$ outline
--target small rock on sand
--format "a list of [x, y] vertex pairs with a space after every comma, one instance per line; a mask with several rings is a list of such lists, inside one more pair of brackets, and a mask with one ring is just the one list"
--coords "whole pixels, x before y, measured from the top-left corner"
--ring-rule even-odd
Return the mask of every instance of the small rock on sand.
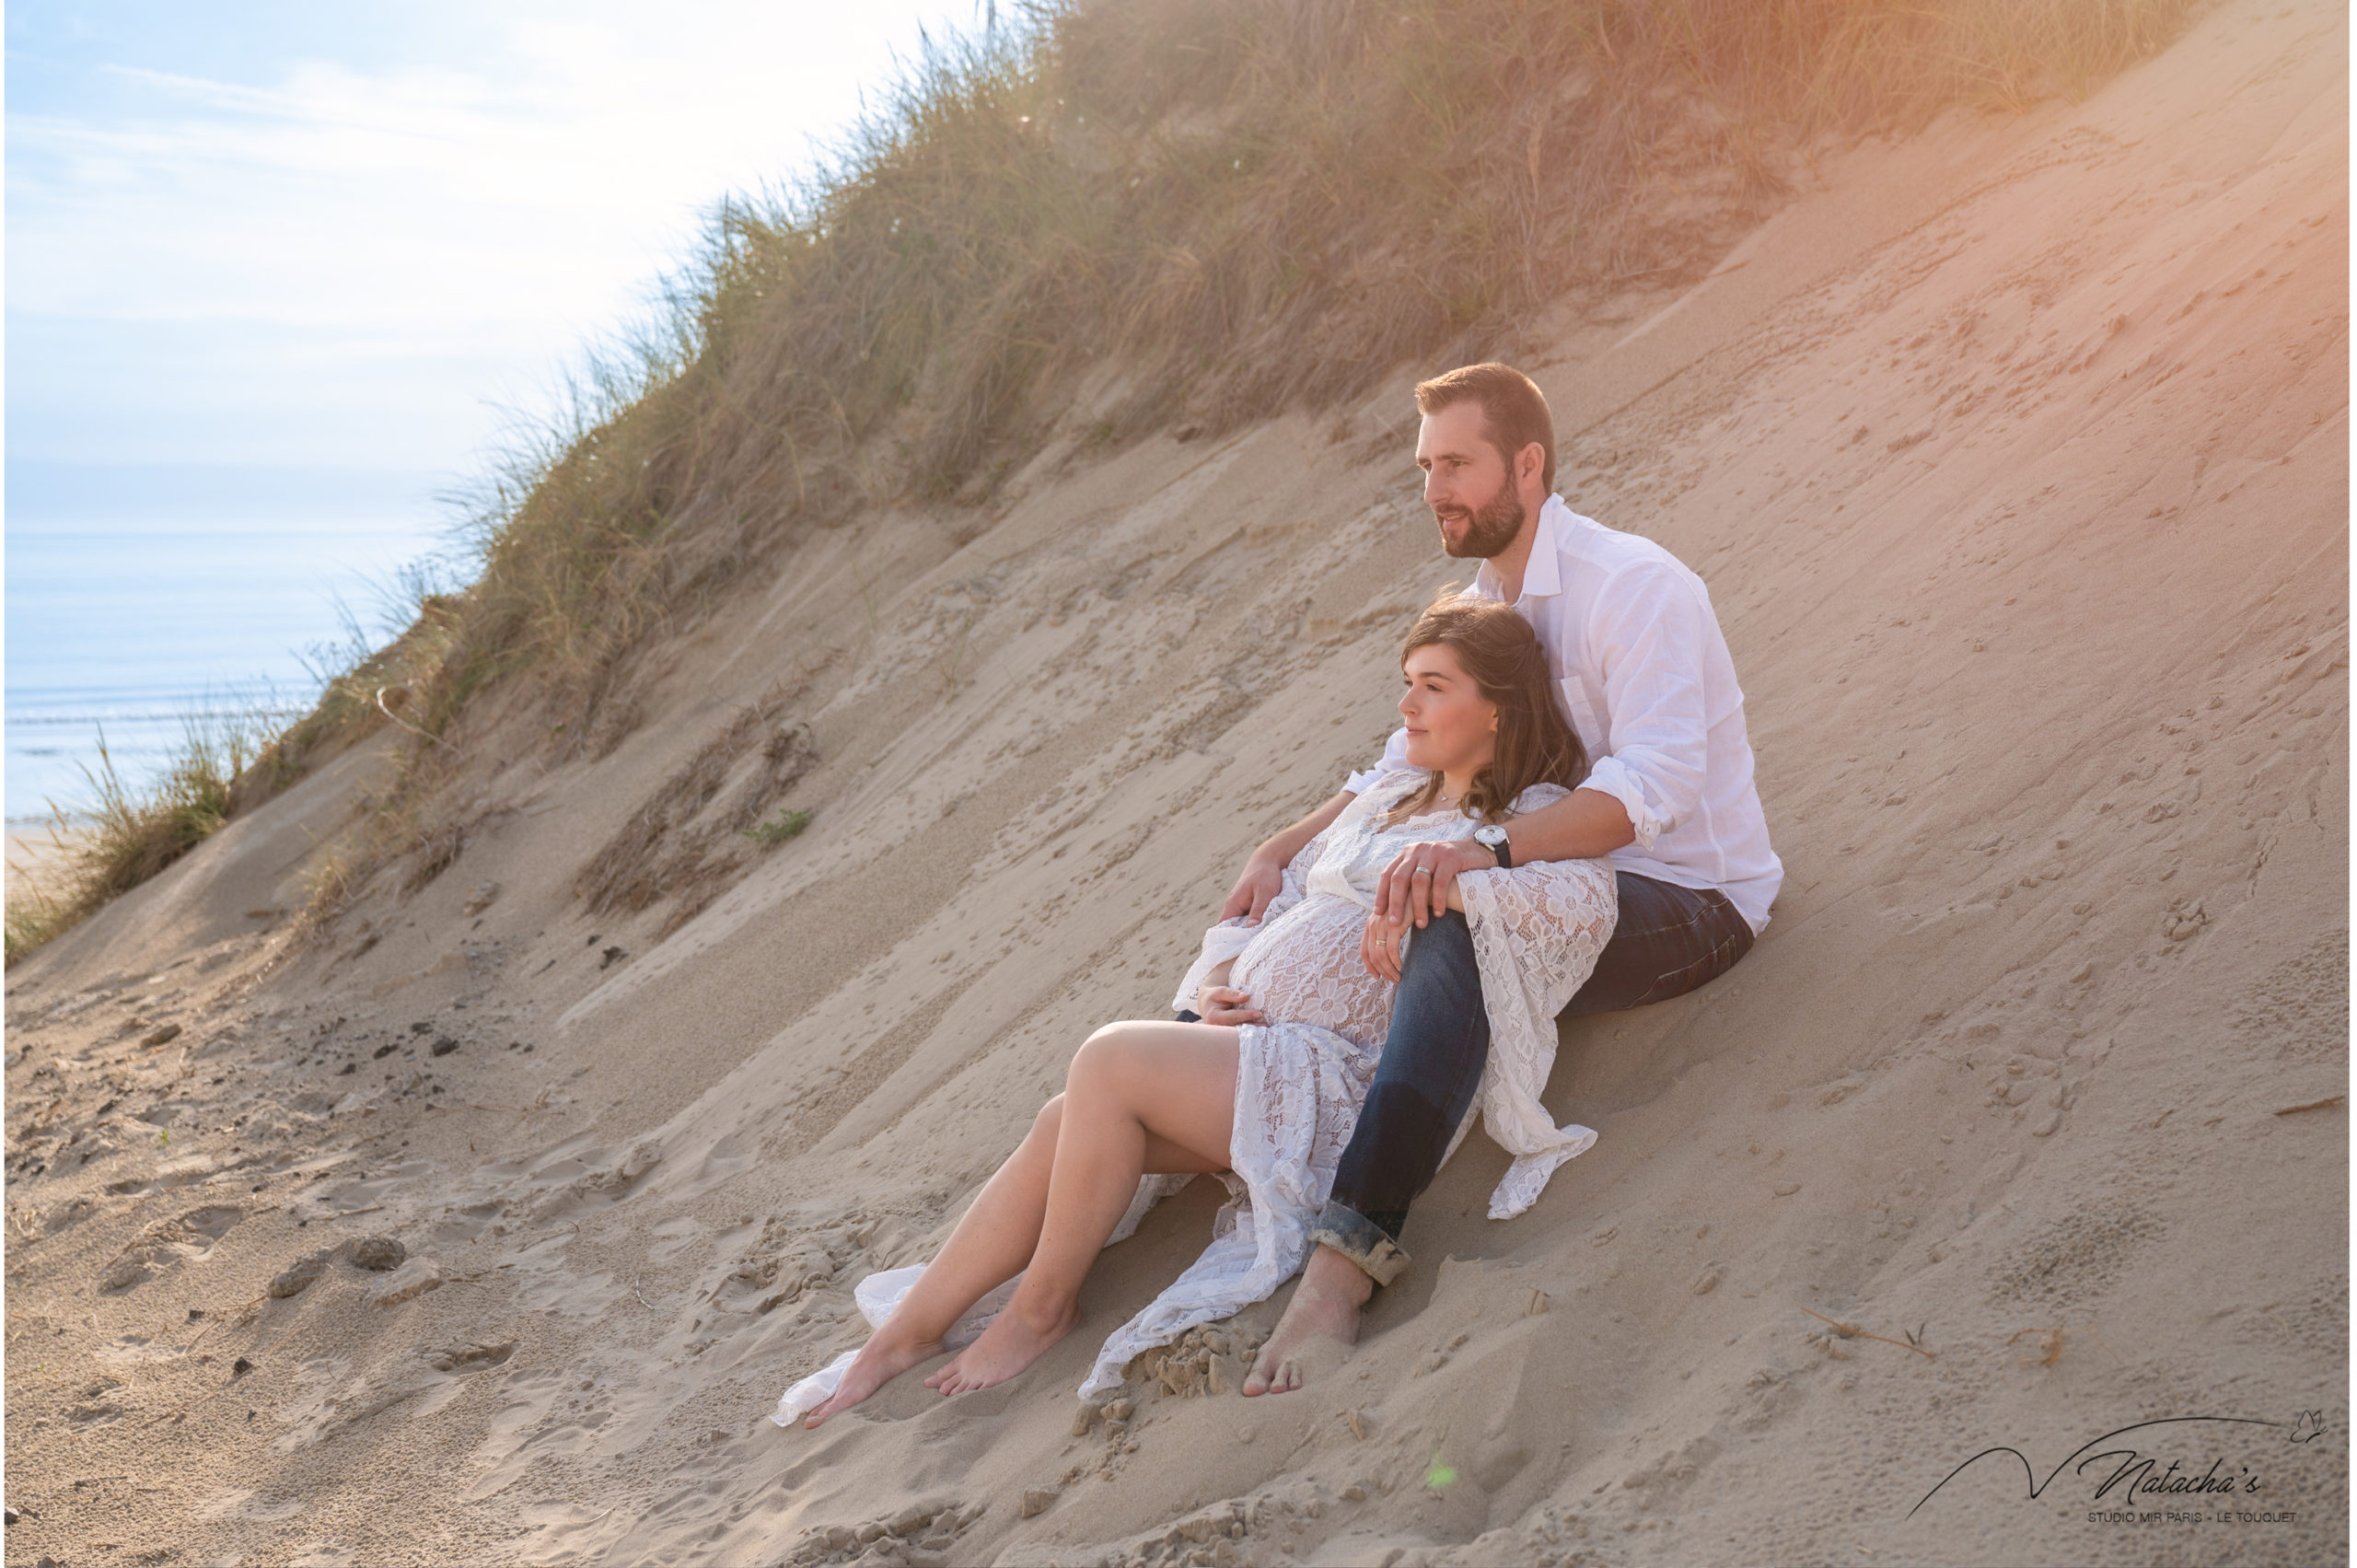
[[408, 1301], [441, 1286], [444, 1282], [438, 1267], [431, 1259], [412, 1258], [370, 1289], [367, 1298], [370, 1305], [389, 1306]]
[[432, 1054], [437, 1057], [452, 1053], [459, 1049], [459, 1041], [451, 1036], [443, 1036], [435, 1040], [431, 1047]]
[[145, 1282], [152, 1273], [143, 1259], [134, 1257], [118, 1260], [100, 1275], [98, 1283], [101, 1292], [117, 1292], [126, 1290]]
[[273, 1299], [285, 1299], [300, 1294], [325, 1272], [331, 1255], [329, 1251], [322, 1250], [305, 1256], [272, 1279], [267, 1287], [267, 1295]]
[[398, 1239], [389, 1236], [378, 1235], [363, 1237], [351, 1245], [350, 1259], [354, 1265], [365, 1270], [381, 1272], [398, 1268], [407, 1258], [406, 1247]]
[[1025, 1518], [1032, 1517], [1043, 1512], [1055, 1501], [1056, 1493], [1052, 1491], [1042, 1489], [1028, 1489], [1022, 1495], [1019, 1511], [1021, 1516]]
[[182, 1026], [176, 1024], [166, 1024], [145, 1036], [141, 1042], [144, 1048], [152, 1049], [168, 1043], [181, 1035]]

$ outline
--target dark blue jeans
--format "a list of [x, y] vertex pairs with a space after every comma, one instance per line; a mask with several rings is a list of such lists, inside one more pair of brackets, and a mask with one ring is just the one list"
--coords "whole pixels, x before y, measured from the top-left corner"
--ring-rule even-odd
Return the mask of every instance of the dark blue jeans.
[[[1312, 1238], [1350, 1255], [1380, 1283], [1387, 1283], [1408, 1261], [1397, 1245], [1411, 1202], [1430, 1183], [1479, 1086], [1490, 1042], [1490, 1029], [1469, 926], [1461, 914], [1450, 912], [1416, 933], [1409, 947], [1376, 1075]], [[1590, 979], [1564, 1010], [1563, 1016], [1622, 1010], [1692, 991], [1731, 967], [1750, 948], [1755, 934], [1728, 899], [1716, 889], [1690, 889], [1622, 872], [1617, 874], [1620, 918]]]

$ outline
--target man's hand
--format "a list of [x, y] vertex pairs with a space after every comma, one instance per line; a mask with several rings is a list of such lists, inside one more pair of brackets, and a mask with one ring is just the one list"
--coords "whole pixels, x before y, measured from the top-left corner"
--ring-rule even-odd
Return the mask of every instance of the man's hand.
[[1461, 907], [1461, 896], [1457, 895], [1453, 883], [1460, 871], [1494, 869], [1497, 858], [1485, 847], [1472, 842], [1454, 840], [1414, 843], [1400, 851], [1380, 878], [1374, 906], [1376, 918], [1388, 922], [1411, 923], [1419, 929], [1451, 905]]
[[1265, 1021], [1264, 1014], [1250, 1005], [1251, 999], [1248, 993], [1231, 987], [1207, 984], [1198, 992], [1196, 1011], [1203, 1023], [1227, 1027]]
[[1267, 845], [1248, 858], [1243, 871], [1221, 911], [1222, 921], [1245, 915], [1248, 924], [1259, 924], [1267, 907], [1282, 892], [1283, 861], [1274, 860], [1267, 855]]

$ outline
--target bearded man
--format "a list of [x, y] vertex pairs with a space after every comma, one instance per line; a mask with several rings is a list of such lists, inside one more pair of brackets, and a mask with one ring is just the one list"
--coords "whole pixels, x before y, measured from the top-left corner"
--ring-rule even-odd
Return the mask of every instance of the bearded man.
[[[1540, 860], [1610, 857], [1619, 889], [1620, 920], [1591, 976], [1562, 1016], [1616, 1011], [1684, 993], [1724, 973], [1751, 947], [1782, 878], [1755, 790], [1740, 689], [1702, 580], [1658, 544], [1574, 514], [1554, 492], [1555, 438], [1551, 413], [1538, 386], [1509, 366], [1482, 363], [1419, 384], [1417, 461], [1446, 553], [1483, 561], [1469, 594], [1511, 604], [1531, 622], [1550, 659], [1565, 711], [1594, 761], [1586, 782], [1562, 801], [1464, 841], [1416, 844], [1388, 866], [1361, 955], [1371, 970], [1398, 982], [1389, 1032], [1373, 1086], [1312, 1238], [1317, 1244], [1293, 1300], [1243, 1385], [1246, 1395], [1299, 1388], [1316, 1350], [1353, 1344], [1364, 1302], [1409, 1265], [1399, 1241], [1411, 1203], [1429, 1184], [1474, 1101], [1491, 1038], [1469, 930], [1446, 900], [1457, 873]], [[1387, 766], [1404, 766], [1405, 731], [1391, 736], [1383, 761], [1252, 854], [1222, 913], [1257, 923], [1282, 885], [1282, 868]], [[1403, 960], [1385, 926], [1404, 915], [1417, 928]]]

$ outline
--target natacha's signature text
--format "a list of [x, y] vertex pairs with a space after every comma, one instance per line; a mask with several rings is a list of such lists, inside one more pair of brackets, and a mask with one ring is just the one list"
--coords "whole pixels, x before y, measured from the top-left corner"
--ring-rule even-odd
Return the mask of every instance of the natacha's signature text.
[[[2219, 1424], [2284, 1431], [2293, 1444], [2309, 1444], [2323, 1433], [2321, 1411], [2303, 1411], [2293, 1423], [2217, 1415], [2166, 1418], [2113, 1430], [2080, 1446], [2040, 1481], [2024, 1453], [2011, 1446], [1993, 1446], [1969, 1458], [1934, 1485], [1909, 1514], [1922, 1508], [1940, 1489], [1981, 1460], [2005, 1455], [2021, 1465], [2033, 1500], [2064, 1471], [2095, 1483], [2090, 1502], [2114, 1501], [2121, 1510], [2089, 1512], [2089, 1522], [2182, 1523], [2227, 1522], [2278, 1523], [2295, 1520], [2295, 1513], [2242, 1507], [2268, 1489], [2264, 1478], [2247, 1463], [2229, 1464], [2223, 1454], [2211, 1458], [2205, 1468], [2178, 1458], [2165, 1460], [2119, 1440], [2137, 1434], [2137, 1442], [2149, 1443], [2161, 1436], [2157, 1429], [2205, 1425], [2204, 1436], [2216, 1437]], [[2147, 1499], [2170, 1498], [2175, 1506], [2154, 1511], [2137, 1511], [2133, 1504]], [[2171, 1432], [2170, 1436], [2192, 1436], [2189, 1432]]]

